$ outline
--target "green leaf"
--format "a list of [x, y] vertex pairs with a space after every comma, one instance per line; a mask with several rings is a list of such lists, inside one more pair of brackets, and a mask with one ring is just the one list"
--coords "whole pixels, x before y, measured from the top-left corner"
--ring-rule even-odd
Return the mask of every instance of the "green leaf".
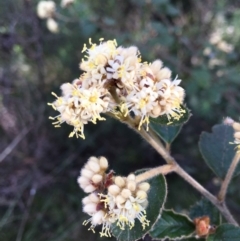
[[[236, 151], [234, 150], [235, 146], [229, 143], [234, 141], [233, 136], [233, 129], [230, 125], [219, 124], [221, 125], [216, 125], [212, 128], [213, 132], [211, 133], [203, 132], [200, 137], [199, 146], [202, 155], [204, 159], [207, 164], [217, 176], [223, 179], [225, 176], [228, 170]], [[240, 173], [240, 165], [239, 165], [235, 172], [235, 176]]]
[[171, 143], [176, 138], [180, 131], [182, 127], [182, 125], [170, 126], [162, 125], [151, 122], [150, 125], [155, 132], [167, 143]]
[[[114, 224], [111, 231], [112, 231], [113, 236], [114, 236], [120, 241], [132, 241], [137, 240], [141, 238], [147, 233], [149, 232], [149, 231], [160, 216], [166, 199], [167, 193], [167, 187], [166, 183], [165, 178], [163, 175], [159, 175], [147, 181], [150, 185], [151, 187], [148, 193], [148, 198], [149, 204], [146, 210], [146, 214], [147, 218], [150, 222], [149, 226], [147, 226], [144, 231], [138, 219], [135, 220], [135, 225], [132, 229], [126, 228], [125, 230], [121, 230], [116, 224]], [[135, 172], [138, 173], [140, 172]]]
[[178, 119], [174, 119], [174, 118], [169, 116], [169, 117], [165, 114], [160, 116], [156, 118], [150, 118], [150, 122], [159, 124], [164, 125], [174, 126], [175, 125], [179, 125], [183, 124], [187, 122], [191, 115], [190, 111], [186, 106], [182, 105], [181, 106], [182, 114], [180, 118]]
[[204, 198], [191, 207], [189, 215], [192, 220], [196, 218], [204, 216], [208, 216], [210, 219], [210, 223], [216, 225], [220, 225], [221, 223], [221, 216], [217, 208], [209, 201]]
[[224, 224], [220, 226], [219, 226], [214, 234], [210, 235], [207, 239], [207, 241], [239, 241], [240, 239], [240, 228], [230, 224]]
[[191, 220], [186, 216], [181, 214], [179, 214], [171, 210], [164, 210], [161, 217], [155, 224], [149, 234], [150, 234], [153, 239], [159, 239], [164, 240], [168, 238], [169, 239], [181, 239], [185, 237], [191, 237], [195, 230], [195, 226]]

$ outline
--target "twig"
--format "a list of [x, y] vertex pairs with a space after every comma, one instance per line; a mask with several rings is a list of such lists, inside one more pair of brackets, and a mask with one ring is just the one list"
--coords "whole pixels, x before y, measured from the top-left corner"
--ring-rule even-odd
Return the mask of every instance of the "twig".
[[30, 209], [34, 199], [36, 192], [36, 188], [34, 187], [32, 187], [30, 191], [30, 195], [28, 201], [27, 200], [26, 210], [23, 216], [18, 232], [17, 236], [16, 241], [21, 241], [22, 239], [23, 234], [26, 224], [27, 221], [29, 216]]
[[219, 194], [218, 193], [218, 197], [219, 201], [224, 202], [225, 200], [226, 195], [227, 191], [229, 185], [235, 170], [239, 162], [240, 158], [240, 153], [238, 152], [237, 152], [234, 157], [232, 162], [229, 168], [225, 178], [223, 182], [222, 183]]
[[29, 131], [31, 129], [27, 128], [24, 128], [19, 134], [4, 150], [0, 155], [0, 162], [2, 162], [14, 149], [24, 137]]
[[194, 179], [178, 165], [177, 164], [177, 168], [175, 172], [180, 176], [198, 191], [206, 198], [215, 206], [216, 206], [223, 216], [225, 217], [228, 222], [236, 226], [238, 226], [238, 224], [228, 209], [225, 203], [220, 202], [217, 198], [208, 191]]
[[167, 174], [176, 170], [176, 166], [175, 165], [165, 164], [167, 165], [158, 166], [160, 167], [153, 168], [147, 171], [136, 176], [136, 182], [139, 183], [145, 181], [154, 177], [160, 174], [166, 175]]
[[137, 132], [155, 149], [165, 160], [168, 164], [174, 164], [176, 169], [174, 171], [192, 186], [198, 191], [206, 198], [215, 206], [216, 206], [221, 213], [226, 219], [229, 223], [233, 224], [238, 227], [238, 224], [231, 214], [227, 207], [225, 203], [221, 202], [213, 195], [194, 179], [185, 171], [181, 168], [167, 150], [161, 143], [160, 141], [156, 141], [152, 136], [150, 136], [142, 127], [140, 131], [135, 127], [137, 126], [132, 125], [132, 122], [126, 122], [127, 124]]

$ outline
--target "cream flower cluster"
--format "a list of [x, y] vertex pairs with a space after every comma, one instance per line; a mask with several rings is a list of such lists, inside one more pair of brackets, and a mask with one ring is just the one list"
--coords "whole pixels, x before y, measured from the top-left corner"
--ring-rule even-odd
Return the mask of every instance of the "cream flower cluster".
[[232, 125], [234, 130], [234, 135], [235, 141], [234, 139], [234, 144], [237, 144], [237, 151], [240, 152], [240, 123], [236, 122], [235, 121]]
[[82, 200], [83, 207], [83, 211], [92, 217], [83, 222], [84, 226], [91, 222], [91, 225], [89, 229], [94, 231], [95, 226], [102, 225], [102, 229], [99, 235], [108, 237], [111, 236], [110, 229], [114, 222], [119, 228], [123, 230], [126, 228], [133, 228], [135, 224], [135, 219], [138, 219], [142, 225], [143, 229], [150, 224], [147, 219], [145, 210], [148, 204], [147, 197], [147, 193], [150, 187], [150, 186], [147, 182], [137, 183], [135, 174], [131, 174], [126, 177], [114, 176], [111, 170], [107, 175], [106, 170], [108, 167], [107, 159], [103, 157], [98, 158], [94, 157], [90, 157], [88, 161], [82, 170], [79, 178], [78, 179], [78, 183], [85, 193], [91, 193]]
[[57, 33], [59, 30], [57, 21], [54, 19], [56, 11], [56, 6], [55, 2], [50, 0], [48, 1], [42, 0], [44, 1], [40, 1], [37, 6], [37, 14], [39, 18], [43, 19], [47, 19], [46, 25], [50, 32]]
[[68, 123], [74, 127], [73, 131], [70, 135], [71, 137], [75, 135], [84, 138], [83, 128], [89, 121], [94, 123], [98, 120], [104, 120], [101, 114], [110, 112], [118, 117], [120, 112], [125, 116], [132, 112], [132, 116], [139, 120], [138, 124], [139, 130], [143, 124], [148, 130], [149, 118], [156, 118], [162, 115], [167, 115], [169, 122], [174, 119], [179, 119], [185, 111], [181, 108], [184, 98], [184, 89], [179, 86], [181, 79], [171, 80], [171, 72], [167, 67], [163, 67], [163, 63], [159, 60], [156, 60], [152, 63], [141, 62], [139, 50], [134, 46], [128, 48], [118, 47], [115, 40], [103, 42], [100, 38], [100, 45], [94, 44], [89, 40], [90, 47], [84, 46], [83, 51], [85, 55], [79, 66], [84, 72], [79, 79], [73, 81], [73, 83], [66, 83], [62, 85], [62, 97], [56, 96], [57, 100], [51, 104], [60, 114], [53, 119], [57, 119], [55, 123], [57, 127], [64, 122]]

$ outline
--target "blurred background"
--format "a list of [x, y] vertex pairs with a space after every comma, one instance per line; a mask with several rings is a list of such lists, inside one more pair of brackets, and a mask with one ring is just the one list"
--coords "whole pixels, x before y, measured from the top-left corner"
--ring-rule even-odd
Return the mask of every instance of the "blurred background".
[[[153, 167], [164, 163], [154, 150], [130, 129], [112, 119], [94, 125], [89, 123], [85, 129], [86, 140], [67, 137], [72, 128], [64, 124], [60, 129], [54, 129], [48, 117], [58, 114], [46, 104], [54, 100], [51, 91], [60, 94], [60, 85], [64, 82], [70, 82], [81, 74], [79, 64], [83, 56], [81, 52], [83, 45], [90, 37], [96, 44], [102, 36], [105, 40], [116, 39], [119, 45], [128, 46], [137, 45], [144, 61], [152, 61], [158, 58], [173, 71], [173, 79], [177, 75], [182, 81], [181, 85], [186, 89], [186, 102], [193, 115], [173, 144], [172, 152], [177, 161], [193, 176], [215, 195], [218, 191], [220, 182], [208, 168], [201, 157], [198, 148], [199, 135], [203, 131], [210, 131], [214, 124], [221, 123], [224, 117], [229, 116], [238, 121], [240, 114], [240, 1], [208, 0], [203, 1], [187, 0], [95, 0], [55, 1], [55, 8], [51, 15], [50, 20], [37, 12], [38, 0], [0, 0], [0, 184], [0, 241], [59, 241], [100, 240], [99, 235], [91, 232], [81, 223], [89, 217], [82, 213], [81, 201], [83, 194], [76, 181], [81, 168], [89, 157], [103, 155], [108, 158], [111, 168], [121, 175], [125, 175], [140, 168]], [[193, 204], [202, 197], [175, 174], [167, 176], [169, 193], [166, 207], [186, 213]], [[237, 176], [233, 181], [229, 189], [228, 204], [236, 219], [240, 222], [240, 194], [238, 184], [240, 180]]]

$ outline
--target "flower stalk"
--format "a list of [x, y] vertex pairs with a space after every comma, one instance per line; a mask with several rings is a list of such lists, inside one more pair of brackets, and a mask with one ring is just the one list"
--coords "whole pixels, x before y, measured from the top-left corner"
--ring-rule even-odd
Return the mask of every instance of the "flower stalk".
[[240, 154], [238, 151], [235, 155], [229, 168], [225, 178], [221, 186], [221, 188], [219, 194], [218, 193], [218, 198], [220, 202], [224, 202], [225, 200], [228, 187], [231, 181], [235, 170], [239, 162], [240, 158]]
[[136, 182], [139, 183], [144, 182], [142, 181], [147, 181], [147, 180], [152, 178], [160, 174], [165, 175], [172, 172], [176, 170], [176, 166], [174, 164], [170, 165], [171, 164], [165, 164], [167, 165], [163, 165], [155, 168], [150, 169], [150, 170], [136, 176]]

